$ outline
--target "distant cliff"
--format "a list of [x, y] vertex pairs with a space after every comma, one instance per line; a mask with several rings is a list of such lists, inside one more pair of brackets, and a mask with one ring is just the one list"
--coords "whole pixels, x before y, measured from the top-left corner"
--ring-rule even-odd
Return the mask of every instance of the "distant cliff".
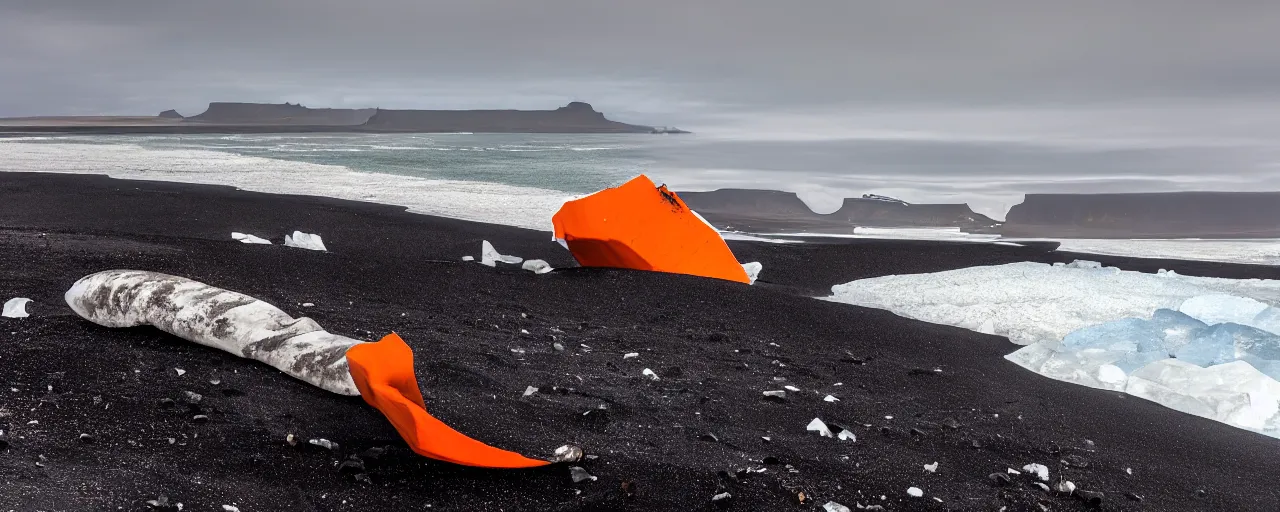
[[230, 125], [268, 125], [291, 126], [356, 126], [364, 124], [375, 113], [375, 109], [313, 109], [297, 104], [266, 104], [223, 102], [211, 102], [206, 112], [185, 119], [190, 122]]
[[175, 110], [170, 109], [162, 112], [158, 115], [159, 118], [168, 119], [183, 119], [184, 117], [179, 113]]
[[851, 233], [855, 227], [957, 227], [970, 232], [990, 231], [998, 222], [974, 212], [965, 204], [917, 204], [858, 198], [845, 199], [841, 208], [832, 214], [816, 214], [794, 193], [769, 190], [721, 189], [709, 192], [679, 192], [680, 197], [693, 209], [718, 228], [764, 232], [803, 231], [839, 233]]
[[1001, 232], [1007, 236], [1130, 238], [1175, 238], [1280, 237], [1280, 192], [1180, 192], [1176, 193], [1096, 194], [1028, 194], [1023, 203], [1014, 206], [1008, 214]]
[[627, 124], [609, 120], [601, 113], [594, 110], [591, 105], [581, 102], [573, 102], [556, 110], [540, 111], [500, 110], [391, 110], [379, 109], [362, 127], [371, 131], [394, 132], [488, 132], [535, 133], [654, 133], [654, 127]]

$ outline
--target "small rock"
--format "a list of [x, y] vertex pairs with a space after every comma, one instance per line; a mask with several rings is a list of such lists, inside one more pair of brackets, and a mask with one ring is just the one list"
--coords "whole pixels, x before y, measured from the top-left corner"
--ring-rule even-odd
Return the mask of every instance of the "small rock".
[[80, 441], [87, 444], [92, 444], [96, 442], [96, 439], [91, 435], [86, 433], [82, 433], [79, 437]]
[[202, 395], [194, 392], [188, 391], [184, 391], [183, 394], [184, 400], [187, 404], [194, 405], [198, 404], [202, 401], [203, 397]]
[[286, 442], [291, 446], [296, 446], [297, 444], [297, 438], [294, 434], [290, 433], [286, 435]]
[[186, 371], [180, 368], [175, 368], [175, 371], [178, 376], [183, 376], [186, 372]]
[[654, 381], [658, 381], [659, 377], [654, 371], [646, 367], [642, 372], [643, 375], [648, 377]]
[[1004, 473], [993, 473], [987, 476], [993, 485], [1000, 486], [1008, 485], [1010, 482], [1009, 476]]
[[635, 358], [639, 356], [639, 353], [635, 352], [631, 352], [623, 355], [623, 359], [625, 360], [626, 359]]
[[1097, 507], [1101, 505], [1105, 497], [1104, 493], [1095, 491], [1086, 491], [1077, 489], [1074, 494], [1082, 501], [1084, 501], [1088, 506]]
[[942, 420], [942, 425], [948, 428], [953, 429], [957, 429], [961, 426], [959, 422], [955, 419], [950, 417], [948, 417]]
[[908, 487], [907, 494], [912, 497], [917, 498], [923, 497], [923, 491], [916, 487]]
[[930, 473], [935, 473], [939, 465], [938, 461], [931, 464], [926, 464], [923, 466], [924, 470]]
[[376, 461], [384, 455], [387, 449], [383, 447], [370, 447], [360, 454], [360, 458], [361, 458], [367, 461]]
[[823, 400], [826, 402], [835, 402], [840, 400], [838, 398], [828, 394], [828, 395], [825, 396]]
[[558, 342], [554, 342], [553, 345], [553, 349], [556, 351], [563, 351], [566, 349], [565, 348], [562, 344]]
[[345, 460], [337, 467], [340, 474], [353, 475], [366, 472], [366, 468], [362, 460], [353, 457]]
[[569, 468], [571, 477], [574, 483], [580, 483], [587, 480], [596, 481], [597, 477], [589, 474], [583, 467], [574, 466]]
[[192, 421], [196, 423], [207, 423], [209, 420], [209, 416], [202, 414], [197, 414], [192, 417]]

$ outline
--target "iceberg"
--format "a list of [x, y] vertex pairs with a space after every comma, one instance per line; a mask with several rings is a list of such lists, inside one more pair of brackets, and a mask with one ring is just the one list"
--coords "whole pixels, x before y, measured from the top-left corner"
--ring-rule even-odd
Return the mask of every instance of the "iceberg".
[[298, 231], [294, 231], [292, 235], [286, 235], [284, 246], [320, 251], [328, 251], [319, 235], [305, 233]]

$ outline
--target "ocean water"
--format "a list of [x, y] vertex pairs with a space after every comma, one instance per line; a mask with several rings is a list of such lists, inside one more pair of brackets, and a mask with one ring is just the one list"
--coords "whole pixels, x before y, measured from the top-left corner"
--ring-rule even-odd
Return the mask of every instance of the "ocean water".
[[[1086, 188], [1075, 169], [1092, 169], [1091, 175], [1102, 176], [1108, 170], [1119, 172], [1123, 182], [1137, 173], [1151, 178], [1194, 171], [1153, 164], [1169, 159], [1169, 155], [1141, 158], [1125, 151], [1124, 158], [1108, 159], [1096, 151], [993, 144], [988, 141], [852, 140], [768, 140], [701, 135], [431, 134], [214, 134], [145, 136], [40, 136], [0, 138], [0, 170], [105, 174], [120, 178], [228, 185], [251, 191], [324, 196], [399, 205], [420, 213], [550, 231], [550, 218], [564, 201], [618, 184], [642, 173], [677, 190], [711, 190], [724, 187], [777, 189], [795, 192], [818, 213], [834, 212], [842, 198], [877, 192], [915, 202], [960, 202], [998, 219], [1028, 191], [1162, 191], [1146, 179], [1126, 186], [1100, 177]], [[1063, 245], [1077, 251], [1132, 256], [1177, 257], [1280, 265], [1280, 242], [1274, 241], [1194, 241], [1136, 244], [1125, 241], [1082, 241]], [[918, 231], [859, 233], [857, 237], [974, 239], [961, 233], [926, 233]]]

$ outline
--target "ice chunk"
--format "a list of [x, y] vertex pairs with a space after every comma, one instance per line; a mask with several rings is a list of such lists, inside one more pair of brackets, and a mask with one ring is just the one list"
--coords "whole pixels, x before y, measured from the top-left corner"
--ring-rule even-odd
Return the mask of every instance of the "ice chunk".
[[923, 465], [925, 471], [932, 473], [936, 472], [939, 465], [936, 461], [932, 463]]
[[1049, 481], [1049, 470], [1046, 466], [1036, 463], [1031, 463], [1024, 466], [1022, 469], [1025, 472], [1033, 474], [1040, 480], [1045, 482]]
[[659, 376], [652, 370], [648, 368], [642, 369], [642, 375], [643, 375], [655, 381], [660, 380]]
[[327, 251], [327, 250], [320, 236], [315, 234], [309, 234], [298, 231], [294, 231], [292, 235], [286, 235], [285, 240], [285, 246], [320, 251]]
[[1253, 299], [1273, 306], [1280, 303], [1280, 281], [1255, 279], [1242, 280], [1183, 276], [1171, 277], [1112, 269], [1081, 268], [1081, 263], [1056, 267], [1042, 263], [1023, 262], [994, 266], [974, 267], [936, 273], [886, 276], [855, 281], [835, 286], [827, 300], [888, 310], [905, 317], [1002, 335], [1021, 345], [1047, 340], [1058, 341], [1077, 329], [1125, 318], [1146, 318], [1160, 308], [1176, 310], [1187, 300], [1197, 296], [1223, 293]]
[[846, 506], [839, 503], [832, 501], [830, 501], [823, 505], [824, 512], [852, 512], [850, 508]]
[[1266, 304], [1247, 297], [1241, 297], [1224, 294], [1212, 294], [1193, 297], [1183, 302], [1178, 310], [1207, 324], [1235, 323], [1249, 326], [1256, 317], [1269, 307]]
[[823, 421], [818, 418], [814, 418], [806, 427], [806, 430], [818, 433], [820, 436], [829, 438], [834, 437], [832, 433]]
[[495, 267], [497, 262], [512, 264], [522, 264], [523, 258], [498, 253], [491, 243], [486, 240], [482, 242], [481, 263], [487, 266]]
[[248, 244], [273, 244], [269, 240], [258, 237], [251, 234], [240, 233], [234, 231], [231, 235], [233, 239]]
[[531, 271], [537, 274], [543, 274], [551, 272], [553, 269], [546, 261], [538, 259], [525, 260], [521, 269]]
[[758, 277], [762, 269], [762, 264], [758, 262], [750, 262], [742, 264], [742, 265], [748, 276], [751, 284], [754, 284]]
[[1131, 373], [1125, 392], [1177, 410], [1280, 438], [1280, 382], [1262, 373], [1245, 361], [1236, 361], [1207, 368], [1202, 368], [1185, 361], [1170, 359], [1157, 362]]
[[923, 491], [916, 487], [909, 487], [907, 491], [908, 495], [915, 498], [919, 498], [923, 496]]
[[17, 297], [12, 298], [5, 302], [2, 311], [0, 311], [0, 316], [8, 318], [24, 318], [30, 316], [26, 310], [26, 305], [32, 301], [28, 298]]
[[461, 257], [461, 261], [467, 262], [471, 262], [475, 261], [475, 257], [468, 255]]
[[1075, 260], [1071, 263], [1064, 266], [1067, 268], [1084, 269], [1102, 269], [1103, 267], [1099, 262], [1087, 260]]
[[1253, 327], [1276, 334], [1280, 334], [1280, 308], [1274, 307], [1269, 307], [1256, 315], [1251, 324]]
[[856, 435], [846, 429], [842, 429], [837, 436], [838, 439], [842, 441], [847, 441], [856, 442]]

